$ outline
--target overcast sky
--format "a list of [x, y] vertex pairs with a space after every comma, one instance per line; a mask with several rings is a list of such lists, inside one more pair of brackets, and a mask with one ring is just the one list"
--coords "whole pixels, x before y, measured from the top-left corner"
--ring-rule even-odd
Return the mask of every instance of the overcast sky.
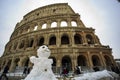
[[117, 2], [117, 0], [0, 0], [0, 55], [2, 55], [4, 51], [5, 46], [9, 40], [9, 39], [11, 35], [14, 30], [16, 23], [21, 21], [24, 15], [33, 10], [39, 7], [44, 6], [49, 4], [60, 3], [68, 3], [77, 14], [78, 12], [81, 16], [81, 19], [87, 28], [88, 27], [92, 27], [97, 30], [95, 30], [95, 34], [97, 34], [100, 40], [103, 45], [109, 45], [112, 49], [114, 58], [120, 58], [120, 22], [120, 3]]

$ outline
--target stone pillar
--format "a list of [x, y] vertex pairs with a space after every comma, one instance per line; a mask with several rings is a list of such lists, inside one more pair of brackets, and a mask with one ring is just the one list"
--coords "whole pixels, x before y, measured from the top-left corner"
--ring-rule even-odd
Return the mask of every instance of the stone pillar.
[[68, 27], [71, 27], [71, 20], [70, 19], [67, 20], [68, 22], [67, 21]]
[[51, 22], [49, 20], [47, 23], [47, 28], [51, 28]]
[[58, 20], [57, 23], [57, 27], [60, 27], [60, 20]]
[[[72, 61], [72, 69], [74, 71], [75, 67], [77, 66], [77, 57], [75, 55], [74, 56], [72, 56], [72, 60], [71, 61]], [[75, 54], [75, 53], [74, 53]]]
[[41, 30], [42, 27], [40, 22], [38, 22], [38, 30]]
[[106, 65], [105, 60], [103, 56], [103, 54], [104, 53], [100, 52], [100, 58], [102, 59], [100, 59], [102, 63], [102, 67], [103, 65], [105, 68]]
[[14, 71], [16, 66], [15, 62], [15, 58], [13, 58], [12, 61], [9, 71], [12, 72]]
[[24, 64], [23, 64], [25, 61], [24, 62], [25, 58], [26, 57], [21, 57], [19, 63], [18, 62], [19, 67], [23, 67]]
[[37, 45], [37, 36], [34, 36], [33, 40], [34, 38], [33, 46], [31, 47], [35, 48]]
[[83, 30], [82, 32], [83, 36], [82, 34], [83, 38], [83, 44], [88, 44], [86, 38], [85, 32]]
[[87, 53], [88, 61], [89, 61], [88, 64], [89, 62], [89, 67], [93, 67], [93, 64], [91, 58], [89, 50]]

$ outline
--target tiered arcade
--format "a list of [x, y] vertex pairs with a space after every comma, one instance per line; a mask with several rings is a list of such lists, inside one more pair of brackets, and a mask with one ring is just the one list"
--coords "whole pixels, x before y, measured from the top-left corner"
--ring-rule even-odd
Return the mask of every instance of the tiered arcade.
[[87, 28], [83, 23], [80, 18], [79, 14], [74, 12], [72, 8], [66, 3], [57, 3], [59, 4], [54, 4], [41, 7], [32, 11], [24, 16], [22, 20], [18, 23], [17, 23], [8, 43], [6, 44], [4, 53], [2, 57], [0, 58], [1, 64], [0, 64], [2, 68], [6, 65], [10, 65], [10, 71], [14, 71], [18, 65], [20, 67], [28, 66], [32, 66], [32, 65], [29, 60], [30, 55], [31, 56], [36, 55], [38, 47], [44, 44], [48, 45], [51, 51], [51, 57], [54, 61], [53, 66], [58, 67], [69, 67], [69, 70], [73, 70], [76, 66], [86, 67], [91, 68], [95, 66], [106, 67], [112, 65], [110, 64], [115, 64], [112, 54], [112, 50], [109, 46], [105, 46], [101, 44], [98, 37], [95, 33], [95, 30], [92, 28]]

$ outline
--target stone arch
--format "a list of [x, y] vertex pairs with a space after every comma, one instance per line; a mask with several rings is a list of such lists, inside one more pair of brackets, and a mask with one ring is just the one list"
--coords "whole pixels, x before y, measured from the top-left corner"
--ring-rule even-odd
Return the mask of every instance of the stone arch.
[[55, 21], [51, 23], [51, 28], [57, 27], [57, 21], [56, 23]]
[[69, 44], [70, 42], [69, 43], [69, 38], [67, 34], [63, 34], [65, 35], [62, 35], [61, 40], [61, 44]]
[[35, 25], [34, 27], [34, 31], [36, 31], [38, 29], [38, 25]]
[[15, 42], [14, 45], [13, 49], [16, 50], [17, 48], [18, 42]]
[[27, 66], [28, 68], [29, 64], [29, 60], [30, 61], [28, 57], [25, 59], [24, 65], [22, 66]]
[[47, 23], [43, 23], [45, 24], [42, 24], [42, 28], [40, 29], [46, 29], [47, 27]]
[[40, 37], [38, 40], [38, 46], [42, 46], [44, 43], [44, 37]]
[[20, 42], [19, 49], [22, 49], [24, 47], [25, 43], [25, 41], [23, 40]]
[[26, 29], [26, 32], [30, 32], [30, 27], [29, 25]]
[[67, 21], [61, 21], [60, 25], [61, 27], [65, 27], [68, 26]]
[[12, 60], [10, 59], [7, 63], [7, 64], [10, 68]]
[[94, 44], [94, 40], [92, 36], [93, 35], [88, 34], [86, 35], [87, 43], [90, 44]]
[[87, 66], [87, 60], [85, 56], [83, 55], [79, 55], [77, 58], [77, 62], [78, 66]]
[[32, 47], [34, 42], [34, 39], [32, 37], [29, 41], [28, 47]]
[[61, 62], [62, 64], [63, 69], [64, 67], [68, 69], [68, 70], [72, 70], [72, 65], [71, 58], [70, 57], [66, 55], [66, 56], [63, 57]]
[[106, 66], [111, 66], [112, 64], [112, 62], [109, 56], [105, 55], [104, 57], [105, 59]]
[[82, 42], [82, 38], [80, 34], [75, 34], [74, 36], [74, 40], [75, 44], [82, 44], [83, 40]]
[[77, 27], [77, 22], [75, 21], [71, 21], [71, 26], [73, 27]]
[[18, 63], [20, 60], [20, 58], [16, 58], [14, 62], [15, 63], [15, 67], [16, 67], [20, 64]]
[[93, 67], [94, 66], [101, 66], [100, 60], [98, 56], [97, 55], [93, 55], [92, 58]]
[[51, 36], [53, 37], [50, 37], [49, 41], [49, 45], [56, 45], [56, 36]]

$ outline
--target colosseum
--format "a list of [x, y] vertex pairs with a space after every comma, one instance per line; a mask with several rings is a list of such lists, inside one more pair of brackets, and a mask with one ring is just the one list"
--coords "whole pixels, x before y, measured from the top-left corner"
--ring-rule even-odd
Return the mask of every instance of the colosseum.
[[83, 70], [88, 69], [94, 68], [92, 67], [98, 66], [100, 69], [107, 68], [112, 64], [116, 65], [114, 59], [112, 55], [112, 49], [107, 45], [102, 45], [98, 37], [95, 33], [95, 29], [86, 27], [82, 21], [81, 22], [80, 16], [79, 14], [74, 12], [74, 10], [67, 4], [69, 3], [56, 3], [58, 4], [53, 4], [44, 6], [36, 9], [32, 11], [25, 15], [21, 21], [17, 23], [8, 43], [6, 44], [4, 52], [1, 58], [0, 59], [0, 65], [2, 69], [5, 65], [9, 65], [9, 71], [13, 72], [14, 71], [18, 68], [27, 66], [31, 68], [32, 64], [29, 60], [29, 56], [30, 57], [34, 55], [36, 56], [36, 52], [39, 47], [40, 46], [44, 44], [48, 46], [51, 50], [51, 54], [50, 58], [54, 59], [53, 60], [53, 64], [52, 65], [56, 71], [60, 68], [62, 67], [66, 67], [70, 70], [75, 70], [73, 69], [77, 66], [81, 66], [82, 71]]

